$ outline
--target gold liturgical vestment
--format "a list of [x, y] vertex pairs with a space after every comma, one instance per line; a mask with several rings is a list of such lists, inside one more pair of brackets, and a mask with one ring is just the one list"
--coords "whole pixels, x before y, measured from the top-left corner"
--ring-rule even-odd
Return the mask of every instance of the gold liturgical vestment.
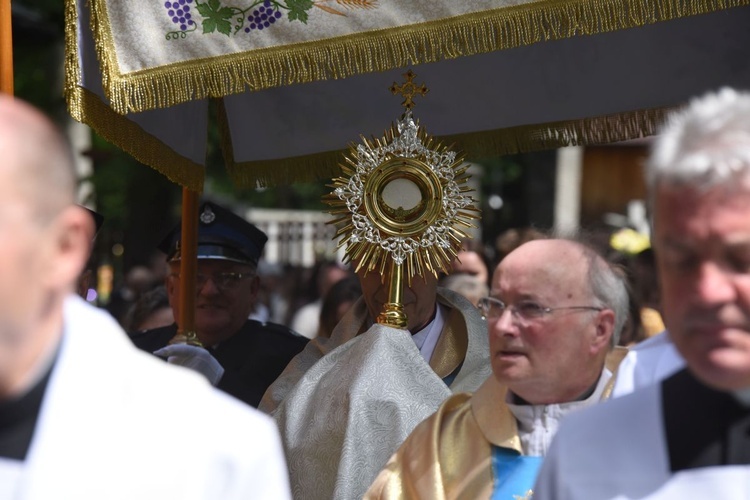
[[[280, 378], [269, 389], [264, 398], [267, 409], [275, 397], [280, 403], [273, 415], [279, 426], [290, 472], [293, 497], [303, 499], [349, 499], [360, 498], [401, 443], [418, 424], [434, 412], [453, 393], [475, 391], [490, 374], [486, 323], [467, 299], [448, 290], [439, 289], [438, 301], [448, 309], [443, 329], [429, 364], [422, 357], [409, 332], [376, 324], [368, 328], [366, 308], [361, 301], [353, 306], [334, 331], [330, 340], [318, 343], [311, 342], [290, 364]], [[450, 375], [449, 385], [443, 380]], [[365, 327], [365, 333], [355, 335]]]
[[[473, 395], [467, 393], [454, 395], [443, 403], [437, 412], [418, 426], [389, 461], [365, 495], [367, 500], [382, 499], [489, 499], [494, 487], [492, 446], [513, 450], [519, 454], [523, 453], [517, 422], [506, 402], [507, 388], [500, 384], [492, 374]], [[628, 350], [617, 348], [608, 355], [606, 368], [613, 373]], [[614, 376], [609, 379], [600, 399], [609, 398], [614, 381]], [[525, 492], [520, 492], [518, 498], [522, 499]]]

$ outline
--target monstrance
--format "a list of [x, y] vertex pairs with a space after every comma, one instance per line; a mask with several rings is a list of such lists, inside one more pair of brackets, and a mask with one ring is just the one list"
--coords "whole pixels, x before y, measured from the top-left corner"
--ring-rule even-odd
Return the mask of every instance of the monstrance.
[[379, 324], [405, 329], [408, 325], [402, 302], [404, 279], [410, 284], [415, 275], [424, 276], [427, 271], [437, 276], [438, 271], [449, 272], [453, 260], [461, 246], [462, 239], [470, 237], [463, 229], [475, 227], [471, 220], [479, 218], [479, 211], [474, 205], [475, 201], [469, 194], [472, 190], [467, 184], [469, 167], [463, 156], [434, 140], [413, 117], [414, 97], [426, 94], [428, 90], [424, 84], [418, 86], [413, 81], [416, 75], [410, 70], [404, 74], [406, 82], [401, 85], [395, 83], [390, 87], [391, 93], [403, 95], [405, 111], [396, 124], [386, 131], [383, 137], [370, 140], [361, 135], [362, 143], [351, 145], [340, 166], [343, 176], [333, 179], [332, 192], [324, 196], [324, 202], [331, 206], [330, 211], [336, 218], [330, 222], [338, 227], [336, 237], [341, 237], [339, 247], [345, 246], [346, 259], [356, 263], [356, 270], [377, 271], [388, 284], [389, 298], [377, 320]]

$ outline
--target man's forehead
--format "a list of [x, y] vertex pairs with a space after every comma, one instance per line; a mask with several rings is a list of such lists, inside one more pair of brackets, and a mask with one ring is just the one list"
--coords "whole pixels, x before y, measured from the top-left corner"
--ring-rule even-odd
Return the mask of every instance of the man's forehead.
[[522, 298], [555, 298], [559, 295], [568, 295], [578, 291], [584, 287], [586, 275], [577, 263], [560, 260], [538, 260], [530, 261], [501, 263], [498, 267], [493, 280], [492, 287], [493, 294], [511, 291]]
[[734, 243], [741, 243], [750, 236], [750, 190], [740, 189], [716, 189], [703, 192], [687, 189], [665, 187], [659, 190], [654, 209], [654, 238], [657, 244], [668, 241], [672, 242], [719, 238], [723, 241]]
[[501, 261], [495, 273], [499, 274], [512, 272], [546, 274], [567, 270], [573, 268], [577, 271], [584, 267], [586, 262], [582, 247], [574, 242], [563, 240], [535, 240], [520, 246]]

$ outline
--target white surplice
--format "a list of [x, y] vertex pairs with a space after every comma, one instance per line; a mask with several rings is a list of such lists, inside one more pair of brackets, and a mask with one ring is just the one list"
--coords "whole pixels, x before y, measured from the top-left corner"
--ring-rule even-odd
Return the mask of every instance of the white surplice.
[[533, 495], [534, 500], [602, 500], [617, 499], [682, 500], [701, 499], [746, 500], [750, 497], [750, 466], [715, 466], [671, 472], [662, 411], [662, 384], [652, 384], [632, 393], [571, 415], [563, 421], [540, 471]]
[[630, 348], [628, 353], [619, 366], [612, 395], [613, 398], [628, 394], [638, 389], [661, 381], [684, 367], [686, 363], [671, 341], [667, 330], [641, 342]]
[[110, 315], [87, 304], [77, 297], [68, 297], [64, 309], [64, 329], [60, 350], [47, 387], [30, 447], [16, 479], [13, 498], [26, 500], [179, 499], [283, 499], [289, 496], [287, 475], [277, 430], [271, 419], [211, 387], [201, 376], [186, 369], [171, 366], [135, 348]]

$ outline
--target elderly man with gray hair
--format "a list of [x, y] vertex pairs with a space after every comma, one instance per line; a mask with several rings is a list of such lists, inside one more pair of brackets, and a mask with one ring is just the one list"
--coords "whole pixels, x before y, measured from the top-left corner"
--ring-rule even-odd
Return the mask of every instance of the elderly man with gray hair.
[[561, 419], [570, 413], [609, 397], [615, 368], [626, 350], [615, 347], [628, 314], [628, 298], [624, 277], [591, 249], [577, 242], [559, 239], [531, 241], [520, 246], [503, 259], [494, 272], [490, 295], [479, 302], [487, 321], [492, 374], [474, 394], [456, 394], [443, 403], [437, 412], [418, 426], [393, 456], [367, 493], [366, 498], [527, 498], [542, 460]]
[[648, 161], [646, 174], [653, 217], [653, 242], [661, 285], [664, 319], [672, 341], [688, 366], [661, 382], [569, 418], [562, 427], [545, 462], [534, 495], [534, 499], [574, 499], [645, 498], [674, 499], [697, 498], [746, 499], [750, 493], [750, 305], [750, 93], [725, 89], [692, 101], [687, 109], [672, 117], [658, 138]]

